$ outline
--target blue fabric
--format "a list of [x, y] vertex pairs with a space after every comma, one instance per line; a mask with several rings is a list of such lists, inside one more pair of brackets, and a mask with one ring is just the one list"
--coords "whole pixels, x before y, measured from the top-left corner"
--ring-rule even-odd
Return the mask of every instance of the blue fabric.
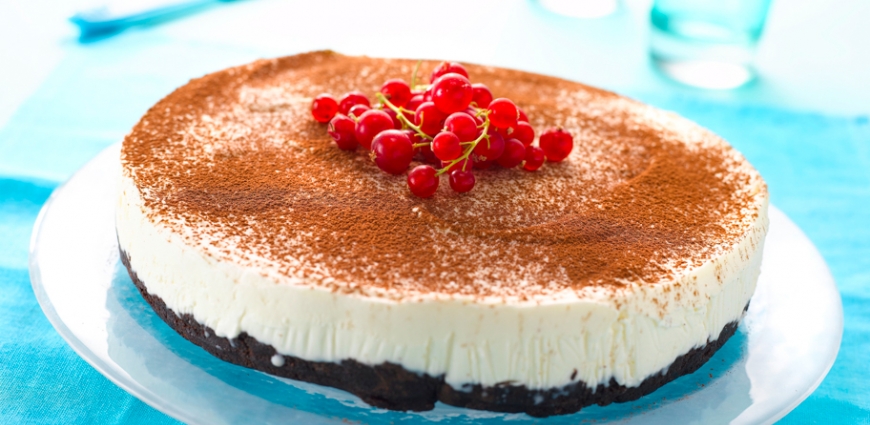
[[[219, 68], [256, 59], [257, 51], [221, 46], [183, 44], [156, 36], [145, 43], [134, 37], [107, 40], [101, 45], [75, 49], [0, 131], [0, 295], [0, 423], [175, 423], [172, 419], [152, 409], [109, 382], [74, 353], [45, 320], [31, 290], [27, 269], [27, 250], [31, 227], [40, 207], [55, 187], [104, 147], [120, 139], [152, 103], [189, 78]], [[867, 365], [870, 342], [870, 122], [867, 117], [830, 116], [709, 101], [686, 97], [640, 97], [644, 101], [681, 113], [721, 134], [743, 152], [768, 180], [774, 203], [784, 211], [808, 234], [829, 263], [842, 294], [846, 318], [843, 344], [837, 362], [818, 390], [781, 422], [787, 424], [822, 423], [870, 423], [870, 369]]]
[[0, 276], [0, 332], [4, 333], [0, 345], [0, 423], [52, 423], [161, 424], [178, 422], [144, 404], [110, 382], [73, 352], [44, 316], [32, 292], [27, 267], [27, 252], [30, 230], [41, 206], [49, 196], [55, 185], [50, 182], [0, 177]]

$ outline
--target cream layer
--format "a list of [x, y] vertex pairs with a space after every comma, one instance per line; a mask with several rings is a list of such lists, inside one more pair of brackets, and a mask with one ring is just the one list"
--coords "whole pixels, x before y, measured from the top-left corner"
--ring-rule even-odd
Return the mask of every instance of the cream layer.
[[205, 246], [188, 245], [183, 235], [152, 219], [133, 179], [126, 170], [122, 172], [116, 222], [119, 245], [129, 254], [131, 265], [150, 293], [159, 296], [175, 314], [191, 314], [197, 321], [213, 329], [218, 336], [232, 338], [244, 332], [284, 354], [311, 361], [335, 362], [350, 358], [371, 366], [389, 361], [419, 373], [441, 376], [456, 389], [465, 384], [493, 385], [508, 382], [534, 389], [561, 387], [579, 380], [591, 386], [615, 379], [620, 385], [637, 386], [647, 377], [668, 367], [678, 356], [717, 337], [727, 323], [739, 320], [756, 286], [768, 223], [766, 194], [761, 198], [757, 218], [741, 239], [725, 252], [671, 281], [652, 283], [632, 283], [623, 289], [592, 287], [560, 293], [542, 300], [477, 299], [435, 294], [411, 299], [333, 292], [302, 276], [284, 276], [267, 264], [255, 268], [220, 259]]

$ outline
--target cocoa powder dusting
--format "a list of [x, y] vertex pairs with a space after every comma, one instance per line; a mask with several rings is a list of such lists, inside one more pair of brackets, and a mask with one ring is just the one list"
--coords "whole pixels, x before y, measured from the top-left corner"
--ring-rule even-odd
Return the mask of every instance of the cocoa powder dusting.
[[[415, 294], [427, 293], [525, 297], [588, 287], [617, 288], [630, 284], [654, 284], [671, 279], [725, 251], [750, 230], [767, 191], [756, 171], [720, 138], [686, 120], [605, 91], [550, 77], [490, 67], [466, 65], [473, 81], [487, 84], [496, 97], [511, 97], [527, 114], [538, 135], [546, 127], [561, 125], [574, 135], [575, 150], [565, 162], [545, 165], [537, 173], [500, 169], [477, 171], [477, 185], [469, 194], [453, 194], [444, 176], [434, 199], [419, 199], [409, 193], [404, 176], [391, 176], [379, 170], [363, 153], [337, 150], [322, 125], [310, 118], [311, 99], [324, 91], [337, 96], [356, 88], [372, 97], [384, 80], [399, 77], [409, 79], [416, 61], [349, 57], [330, 52], [315, 52], [232, 68], [191, 81], [154, 105], [124, 140], [121, 163], [140, 189], [151, 219], [184, 235], [189, 244], [206, 247], [221, 259], [265, 268], [335, 290], [366, 293]], [[437, 63], [423, 62], [421, 75], [426, 75]]]

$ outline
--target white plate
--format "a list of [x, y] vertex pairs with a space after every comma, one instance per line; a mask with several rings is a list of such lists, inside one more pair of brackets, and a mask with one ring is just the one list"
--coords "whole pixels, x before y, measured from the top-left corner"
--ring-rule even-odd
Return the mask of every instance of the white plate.
[[372, 408], [347, 392], [278, 378], [221, 361], [181, 337], [160, 320], [140, 296], [119, 260], [114, 224], [119, 145], [108, 148], [54, 192], [41, 211], [33, 233], [30, 250], [30, 271], [33, 289], [46, 316], [77, 353], [116, 384], [157, 409], [188, 423], [341, 423], [345, 420], [367, 423], [473, 423], [504, 422], [554, 424], [586, 422], [605, 423], [726, 423], [741, 424], [772, 423], [794, 408], [818, 386], [836, 359], [843, 330], [842, 303], [826, 264], [807, 237], [778, 209], [771, 207], [771, 227], [766, 241], [761, 278], [745, 319], [733, 338], [698, 372], [680, 378], [635, 402], [588, 407], [576, 414], [539, 419], [520, 414], [501, 414], [450, 407], [439, 403], [434, 411], [418, 413], [395, 412]]

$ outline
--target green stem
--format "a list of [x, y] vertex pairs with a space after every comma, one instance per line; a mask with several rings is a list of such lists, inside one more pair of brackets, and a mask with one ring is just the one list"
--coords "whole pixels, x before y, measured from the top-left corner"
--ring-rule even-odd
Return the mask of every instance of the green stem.
[[441, 169], [437, 171], [436, 176], [439, 176], [447, 172], [455, 165], [463, 161], [468, 159], [470, 155], [481, 141], [485, 139], [489, 140], [488, 130], [490, 123], [487, 115], [487, 117], [483, 124], [483, 130], [480, 136], [478, 136], [474, 141], [461, 143], [463, 145], [468, 145], [461, 156], [454, 160], [448, 162], [448, 164]]
[[[436, 172], [437, 177], [449, 171], [452, 167], [461, 162], [468, 159], [478, 144], [484, 140], [489, 140], [488, 130], [490, 126], [490, 121], [488, 117], [488, 111], [485, 109], [476, 108], [475, 116], [485, 116], [485, 121], [478, 127], [482, 129], [481, 134], [473, 141], [459, 143], [466, 146], [461, 156], [451, 161], [448, 161], [447, 165]], [[423, 132], [420, 127], [415, 125], [405, 116], [403, 112], [412, 112], [402, 107], [398, 107], [394, 105], [381, 93], [377, 93], [376, 98], [386, 106], [397, 114], [397, 118], [406, 126], [416, 132], [420, 137], [432, 141], [434, 138]], [[413, 144], [414, 148], [429, 146], [431, 142]]]
[[412, 75], [411, 87], [415, 87], [416, 86], [417, 74], [422, 62], [422, 60], [418, 60], [416, 64], [413, 72]]
[[433, 140], [433, 137], [425, 133], [421, 130], [419, 126], [414, 125], [405, 115], [403, 111], [408, 111], [403, 108], [393, 105], [381, 92], [376, 94], [377, 99], [390, 109], [396, 113], [397, 117], [403, 125], [408, 127], [415, 131], [421, 138], [428, 140]]

